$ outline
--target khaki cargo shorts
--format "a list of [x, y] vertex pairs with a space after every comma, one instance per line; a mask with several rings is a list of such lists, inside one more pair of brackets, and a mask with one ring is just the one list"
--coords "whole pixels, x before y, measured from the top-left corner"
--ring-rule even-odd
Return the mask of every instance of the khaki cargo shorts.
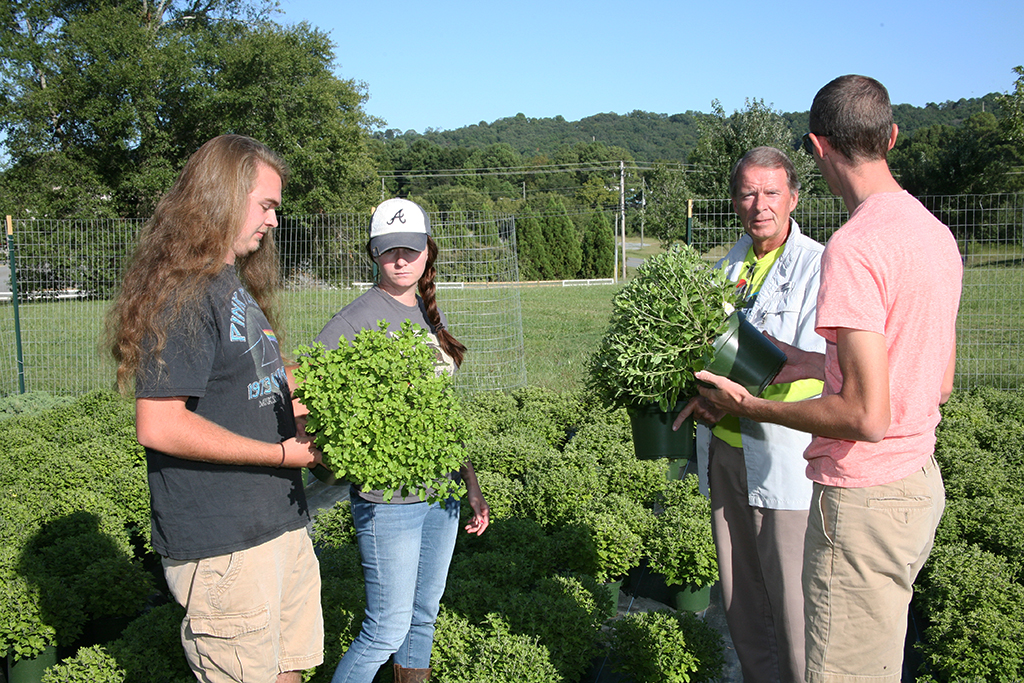
[[311, 668], [323, 662], [323, 621], [321, 609], [319, 565], [306, 529], [301, 527], [255, 547], [229, 554], [191, 561], [181, 561], [163, 558], [164, 571], [170, 591], [187, 612], [181, 630], [181, 639], [189, 665], [199, 680], [207, 683], [262, 682], [272, 683], [279, 673]]
[[898, 683], [901, 677], [908, 608], [913, 592], [913, 584], [932, 547], [935, 531], [944, 509], [944, 488], [938, 467], [933, 456], [925, 467], [894, 483], [857, 489], [830, 487], [815, 483], [808, 528], [805, 538], [803, 581], [804, 590], [807, 675], [808, 683]]

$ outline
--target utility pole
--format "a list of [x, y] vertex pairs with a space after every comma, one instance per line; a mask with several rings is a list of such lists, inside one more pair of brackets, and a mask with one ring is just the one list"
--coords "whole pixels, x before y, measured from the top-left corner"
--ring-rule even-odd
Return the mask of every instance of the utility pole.
[[624, 282], [627, 276], [626, 269], [626, 228], [625, 223], [624, 182], [624, 161], [620, 159], [620, 206], [621, 224], [622, 246], [622, 276]]

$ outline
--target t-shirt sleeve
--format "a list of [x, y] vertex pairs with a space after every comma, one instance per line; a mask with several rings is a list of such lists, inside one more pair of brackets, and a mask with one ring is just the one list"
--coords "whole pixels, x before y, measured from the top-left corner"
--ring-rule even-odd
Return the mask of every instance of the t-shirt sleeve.
[[204, 397], [214, 363], [217, 345], [217, 332], [208, 311], [204, 311], [202, 317], [193, 330], [186, 330], [183, 325], [177, 325], [169, 331], [166, 345], [157, 361], [152, 354], [147, 354], [137, 373], [136, 398], [153, 398], [177, 396]]
[[[875, 269], [880, 263], [848, 240], [831, 241], [822, 256], [820, 287], [817, 300], [816, 331], [828, 341], [836, 342], [836, 328], [856, 329], [884, 334], [887, 305], [883, 278]], [[841, 237], [838, 233], [832, 238]]]
[[323, 344], [326, 349], [331, 350], [337, 349], [340, 345], [340, 340], [344, 339], [350, 342], [358, 331], [354, 329], [351, 323], [343, 316], [340, 313], [331, 318], [319, 334], [315, 337], [315, 341]]

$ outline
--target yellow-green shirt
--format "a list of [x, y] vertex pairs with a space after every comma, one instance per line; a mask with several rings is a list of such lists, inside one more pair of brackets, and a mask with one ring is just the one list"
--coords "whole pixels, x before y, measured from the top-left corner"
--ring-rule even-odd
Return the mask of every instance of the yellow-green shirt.
[[[744, 301], [742, 307], [748, 309], [752, 306], [771, 269], [785, 249], [785, 243], [776, 249], [766, 254], [759, 260], [755, 255], [752, 246], [748, 251], [736, 285], [743, 290]], [[816, 396], [822, 392], [823, 381], [812, 379], [802, 379], [794, 382], [781, 384], [770, 384], [763, 392], [761, 397], [766, 399], [787, 402], [799, 401]], [[727, 415], [712, 428], [713, 434], [733, 447], [742, 448], [742, 439], [739, 418], [733, 415]]]

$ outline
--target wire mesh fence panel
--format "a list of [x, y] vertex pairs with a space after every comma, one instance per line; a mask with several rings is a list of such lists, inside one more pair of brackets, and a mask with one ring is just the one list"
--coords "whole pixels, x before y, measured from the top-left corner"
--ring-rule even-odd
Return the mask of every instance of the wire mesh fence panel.
[[991, 195], [933, 196], [922, 199], [926, 206], [950, 227], [957, 239], [964, 264], [964, 284], [958, 320], [957, 387], [980, 384], [1007, 389], [1024, 387], [1024, 360], [1022, 356], [1022, 332], [1024, 325], [1024, 194], [993, 194]]
[[[11, 240], [17, 272], [0, 272], [0, 396], [18, 392], [22, 371], [26, 390], [72, 395], [113, 385], [113, 363], [98, 350], [103, 318], [143, 222], [136, 220], [15, 220]], [[1024, 194], [923, 197], [924, 204], [949, 226], [958, 242], [965, 267], [963, 296], [958, 321], [957, 387], [987, 384], [1001, 388], [1020, 388], [1024, 382], [1021, 341], [1024, 317]], [[438, 304], [447, 314], [452, 331], [469, 349], [456, 381], [462, 389], [507, 389], [525, 385], [526, 373], [514, 217], [448, 211], [431, 215], [439, 255], [437, 265]], [[362, 292], [373, 281], [373, 266], [365, 252], [367, 215], [345, 215], [284, 217], [276, 233], [284, 280], [282, 307], [286, 330], [283, 347], [286, 354], [311, 341], [330, 317]], [[729, 200], [697, 200], [693, 201], [692, 240], [711, 259], [719, 259], [742, 232]], [[802, 197], [793, 215], [805, 233], [823, 243], [848, 218], [842, 201], [835, 197]], [[10, 285], [16, 278], [19, 293], [17, 310], [11, 300]], [[10, 263], [6, 245], [1, 246], [4, 264]], [[21, 335], [14, 334], [16, 311]], [[22, 357], [17, 355], [19, 335]]]
[[[514, 221], [513, 216], [492, 216], [463, 212], [431, 213], [432, 236], [440, 251], [435, 263], [438, 306], [444, 311], [452, 334], [467, 347], [467, 353], [456, 377], [456, 386], [465, 391], [513, 389], [525, 385], [526, 380]], [[365, 250], [368, 216], [357, 215], [285, 218], [277, 234], [285, 276], [286, 353], [312, 341], [330, 317], [364, 291], [373, 281], [373, 264]]]
[[[56, 220], [38, 219], [13, 221], [12, 240], [16, 273], [11, 282], [17, 282], [19, 296], [17, 310], [9, 294], [0, 306], [0, 342], [3, 346], [0, 394], [16, 393], [20, 388], [19, 373], [23, 373], [25, 390], [74, 395], [102, 387], [113, 387], [113, 364], [99, 348], [107, 302], [117, 287], [119, 276], [143, 221], [135, 220]], [[14, 332], [15, 312], [19, 323], [22, 358], [20, 364], [16, 352], [18, 345]]]

